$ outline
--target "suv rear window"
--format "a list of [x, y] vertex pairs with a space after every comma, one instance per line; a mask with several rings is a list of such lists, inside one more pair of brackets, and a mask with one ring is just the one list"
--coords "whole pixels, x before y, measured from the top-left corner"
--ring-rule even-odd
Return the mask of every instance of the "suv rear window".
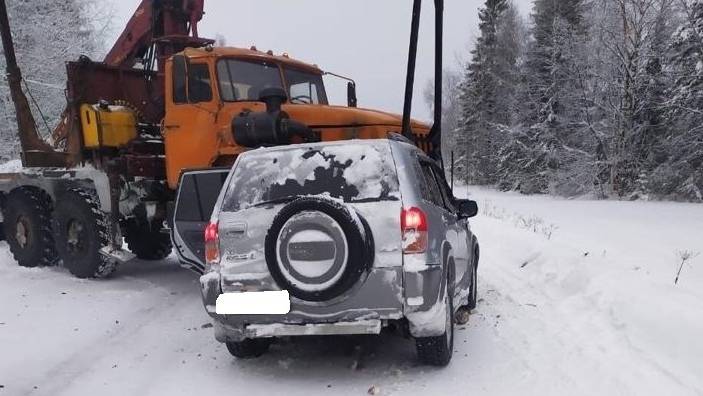
[[262, 204], [283, 202], [299, 196], [324, 195], [343, 200], [348, 203], [355, 203], [400, 200], [399, 184], [389, 145], [379, 145], [347, 143], [343, 145], [328, 145], [299, 147], [269, 151], [249, 152], [241, 157], [235, 170], [223, 204], [223, 211], [234, 212]]

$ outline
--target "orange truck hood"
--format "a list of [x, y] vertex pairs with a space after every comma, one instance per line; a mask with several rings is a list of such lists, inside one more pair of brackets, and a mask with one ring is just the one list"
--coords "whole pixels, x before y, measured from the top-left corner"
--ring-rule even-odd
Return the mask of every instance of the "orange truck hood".
[[[283, 105], [283, 109], [293, 119], [304, 123], [313, 129], [336, 128], [354, 128], [372, 126], [385, 126], [396, 128], [399, 133], [402, 126], [402, 117], [399, 115], [375, 110], [337, 106], [309, 105]], [[427, 133], [430, 129], [429, 125], [412, 119], [411, 126], [414, 131], [422, 133]]]

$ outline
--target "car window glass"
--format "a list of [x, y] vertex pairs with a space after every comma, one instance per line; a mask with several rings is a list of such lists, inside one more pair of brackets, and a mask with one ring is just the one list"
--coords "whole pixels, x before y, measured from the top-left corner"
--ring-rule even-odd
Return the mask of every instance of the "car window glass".
[[261, 91], [267, 88], [283, 88], [281, 77], [280, 70], [276, 64], [265, 62], [252, 61], [233, 59], [223, 59], [218, 61], [217, 68], [221, 99], [226, 102], [245, 101], [258, 101], [260, 97]]
[[289, 89], [290, 102], [294, 104], [328, 104], [322, 76], [319, 74], [301, 71], [285, 67], [284, 72], [286, 81]]
[[315, 85], [308, 82], [302, 82], [304, 83], [292, 84], [290, 87], [290, 92], [291, 102], [297, 103], [310, 104], [319, 104], [319, 100], [317, 94], [317, 88]]
[[186, 84], [187, 80], [186, 76], [187, 72], [187, 64], [184, 56], [176, 55], [173, 59], [172, 83], [173, 85], [173, 99], [174, 103], [179, 104], [187, 103], [187, 93]]
[[456, 210], [454, 203], [453, 193], [452, 193], [440, 168], [436, 166], [433, 166], [433, 172], [437, 180], [444, 203], [445, 207], [451, 212], [455, 214]]
[[192, 64], [189, 68], [188, 93], [190, 103], [195, 103], [208, 102], [212, 100], [212, 94], [210, 74], [207, 64]]
[[222, 172], [212, 172], [187, 174], [183, 177], [179, 193], [179, 201], [191, 203], [178, 205], [175, 217], [176, 221], [197, 222], [207, 222], [210, 218], [213, 209], [219, 196], [222, 187], [229, 173], [224, 171]]
[[438, 185], [433, 174], [432, 168], [430, 164], [423, 161], [421, 161], [420, 164], [425, 183], [422, 189], [423, 198], [429, 202], [439, 207], [445, 207], [442, 199], [440, 190]]
[[236, 212], [250, 207], [273, 202], [282, 202], [301, 196], [325, 195], [349, 203], [392, 201], [400, 201], [399, 183], [389, 146], [380, 144], [323, 144], [312, 146], [290, 147], [267, 151], [252, 151], [241, 156], [232, 176], [231, 183], [224, 198], [222, 211], [227, 212]]

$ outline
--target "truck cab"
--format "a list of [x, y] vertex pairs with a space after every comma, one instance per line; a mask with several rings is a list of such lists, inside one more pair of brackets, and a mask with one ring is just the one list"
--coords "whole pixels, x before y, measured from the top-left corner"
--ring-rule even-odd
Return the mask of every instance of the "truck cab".
[[[190, 48], [171, 57], [166, 63], [165, 116], [162, 128], [166, 149], [166, 170], [169, 186], [175, 190], [182, 170], [232, 165], [238, 154], [253, 148], [239, 144], [234, 138], [232, 120], [242, 114], [266, 111], [266, 106], [260, 99], [261, 92], [268, 88], [281, 88], [287, 96], [281, 110], [290, 118], [305, 125], [319, 134], [321, 141], [385, 138], [390, 132], [401, 132], [402, 118], [398, 115], [355, 107], [330, 105], [323, 79], [325, 73], [317, 66], [292, 59], [286, 54], [280, 55], [251, 49], [206, 47], [196, 49]], [[430, 130], [429, 125], [413, 121], [412, 130], [419, 137], [426, 136]]]

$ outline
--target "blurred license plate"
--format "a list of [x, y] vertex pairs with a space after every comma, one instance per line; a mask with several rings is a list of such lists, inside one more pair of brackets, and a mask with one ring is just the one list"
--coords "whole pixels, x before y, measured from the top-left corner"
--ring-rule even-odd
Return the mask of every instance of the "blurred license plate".
[[284, 315], [289, 313], [291, 309], [290, 302], [290, 297], [288, 291], [267, 291], [265, 292], [256, 292], [226, 293], [219, 296], [216, 302], [216, 313], [219, 315]]

